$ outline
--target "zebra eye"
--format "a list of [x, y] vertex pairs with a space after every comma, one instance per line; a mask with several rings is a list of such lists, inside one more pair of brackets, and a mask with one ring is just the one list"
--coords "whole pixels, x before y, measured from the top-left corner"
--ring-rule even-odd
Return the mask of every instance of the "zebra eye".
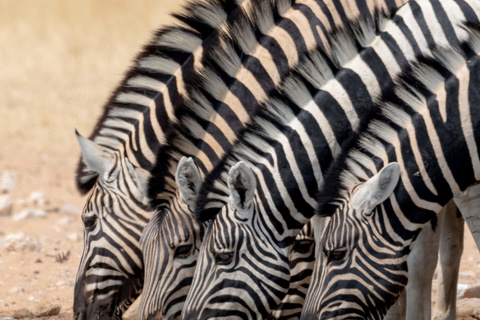
[[324, 247], [323, 252], [324, 255], [327, 259], [327, 263], [337, 262], [341, 262], [346, 259], [345, 258], [347, 254], [347, 250], [345, 249], [344, 249], [330, 250], [332, 251], [326, 250]]
[[188, 258], [191, 254], [192, 245], [181, 245], [183, 246], [179, 246], [175, 249], [174, 258], [177, 259], [184, 259]]
[[308, 253], [310, 250], [314, 241], [310, 240], [298, 240], [300, 241], [296, 241], [294, 245], [293, 250], [302, 254]]
[[83, 219], [84, 226], [86, 230], [92, 230], [95, 226], [96, 225], [97, 217], [96, 215], [90, 215], [88, 216], [82, 216], [82, 221]]
[[233, 257], [233, 253], [231, 252], [222, 252], [220, 253], [216, 253], [215, 256], [215, 260], [216, 264], [221, 265], [227, 265], [232, 261]]

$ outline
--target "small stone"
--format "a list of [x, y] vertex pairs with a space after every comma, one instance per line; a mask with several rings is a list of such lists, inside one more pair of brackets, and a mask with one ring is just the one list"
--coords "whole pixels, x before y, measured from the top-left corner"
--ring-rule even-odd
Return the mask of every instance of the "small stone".
[[28, 300], [33, 301], [35, 299], [34, 296], [30, 296], [28, 299]]
[[74, 205], [66, 203], [67, 204], [62, 205], [62, 206], [60, 209], [60, 213], [65, 214], [80, 216], [82, 212], [82, 209]]
[[20, 212], [13, 215], [12, 219], [15, 221], [17, 221], [27, 219], [34, 219], [42, 217], [44, 217], [48, 214], [46, 212], [42, 210], [26, 209]]
[[63, 281], [59, 281], [55, 284], [57, 287], [61, 287], [65, 286], [66, 283]]
[[13, 293], [14, 294], [18, 293], [22, 293], [24, 292], [24, 288], [20, 287], [12, 287], [9, 291], [9, 293]]
[[33, 191], [30, 195], [28, 199], [28, 203], [31, 205], [40, 206], [44, 206], [49, 204], [50, 202], [50, 200], [46, 194], [40, 191]]
[[45, 311], [44, 311], [37, 313], [37, 317], [48, 317], [55, 316], [59, 314], [61, 310], [61, 307], [57, 305], [54, 306], [49, 308]]
[[1, 196], [0, 197], [0, 216], [8, 216], [12, 214], [13, 210], [14, 201], [12, 196], [8, 195], [3, 195]]
[[24, 252], [38, 251], [41, 249], [41, 245], [38, 241], [22, 232], [21, 233], [11, 234], [7, 235], [4, 240], [4, 248], [6, 251], [15, 252], [19, 251]]
[[35, 263], [42, 263], [42, 262], [41, 258], [37, 258], [35, 261]]
[[466, 290], [467, 290], [469, 286], [467, 284], [463, 284], [459, 283], [457, 285], [457, 298], [458, 298], [463, 295]]
[[34, 314], [29, 310], [25, 308], [23, 308], [14, 312], [13, 317], [16, 319], [29, 318], [33, 318], [34, 316]]
[[7, 170], [3, 172], [1, 177], [0, 178], [0, 191], [4, 193], [8, 193], [17, 189], [17, 185], [14, 178], [13, 179], [13, 175], [12, 171]]
[[81, 237], [80, 233], [74, 232], [76, 233], [72, 233], [67, 236], [67, 239], [74, 242], [78, 242], [78, 241], [82, 240], [82, 235]]
[[460, 297], [460, 299], [471, 298], [480, 298], [480, 285], [476, 285], [478, 286], [472, 286], [467, 288]]
[[71, 223], [72, 223], [72, 219], [69, 217], [64, 217], [60, 219], [56, 222], [60, 225], [67, 225]]

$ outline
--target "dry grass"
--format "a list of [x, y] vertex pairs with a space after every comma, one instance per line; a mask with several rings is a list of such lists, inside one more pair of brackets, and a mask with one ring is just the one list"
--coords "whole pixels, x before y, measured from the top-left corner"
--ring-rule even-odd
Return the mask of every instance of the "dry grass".
[[0, 159], [24, 158], [45, 156], [62, 158], [69, 163], [76, 160], [79, 154], [71, 127], [75, 126], [85, 135], [89, 135], [110, 92], [119, 82], [134, 56], [150, 37], [151, 31], [170, 19], [167, 13], [179, 7], [180, 1], [152, 0], [135, 1], [125, 0], [84, 0], [80, 1], [66, 0], [0, 0]]

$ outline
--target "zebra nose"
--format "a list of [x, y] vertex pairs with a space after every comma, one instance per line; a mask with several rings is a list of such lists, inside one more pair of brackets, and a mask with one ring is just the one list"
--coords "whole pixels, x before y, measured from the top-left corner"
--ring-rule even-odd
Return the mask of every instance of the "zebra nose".
[[164, 319], [160, 312], [158, 312], [154, 314], [150, 314], [146, 319], [147, 320], [162, 320]]

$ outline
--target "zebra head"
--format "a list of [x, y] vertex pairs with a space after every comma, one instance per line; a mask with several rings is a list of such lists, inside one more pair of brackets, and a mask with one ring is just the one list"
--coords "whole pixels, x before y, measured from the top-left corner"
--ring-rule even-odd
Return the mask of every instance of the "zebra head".
[[[329, 199], [335, 204], [330, 204], [328, 210], [334, 212], [320, 242], [316, 262], [301, 319], [382, 319], [389, 307], [395, 302], [407, 281], [407, 266], [406, 261], [409, 250], [409, 242], [394, 233], [385, 232], [385, 210], [383, 202], [387, 205], [388, 199], [397, 185], [400, 176], [399, 165], [395, 162], [388, 165], [370, 179], [348, 191], [341, 198]], [[390, 226], [390, 232], [395, 227]], [[377, 261], [375, 257], [382, 257]]]
[[291, 273], [290, 287], [287, 294], [277, 308], [272, 311], [271, 316], [267, 319], [298, 319], [301, 313], [311, 277], [315, 261], [315, 232], [319, 231], [314, 229], [314, 221], [311, 219], [304, 227], [296, 237], [293, 246], [290, 256], [290, 275]]
[[134, 166], [128, 159], [81, 136], [77, 132], [77, 138], [82, 152], [83, 160], [89, 169], [98, 174], [98, 178], [89, 195], [82, 213], [82, 218], [84, 225], [84, 247], [76, 279], [74, 295], [74, 313], [75, 319], [121, 319], [122, 314], [141, 292], [143, 280], [143, 264], [139, 241], [141, 233], [151, 214], [145, 195], [145, 188], [149, 174], [141, 168]]
[[290, 270], [288, 254], [274, 242], [269, 240], [271, 230], [264, 229], [264, 222], [257, 206], [255, 193], [257, 181], [251, 169], [243, 162], [239, 162], [230, 169], [228, 180], [228, 186], [230, 193], [229, 203], [224, 206], [207, 228], [199, 256], [191, 288], [186, 300], [181, 319], [198, 319], [217, 318], [240, 319], [266, 319], [273, 308], [277, 306], [287, 293], [290, 283]]
[[179, 319], [191, 283], [204, 231], [205, 225], [197, 221], [193, 214], [193, 208], [202, 179], [199, 171], [192, 159], [183, 157], [179, 162], [175, 175], [175, 179], [178, 187], [177, 196], [170, 201], [169, 206], [156, 213], [145, 229], [140, 240], [145, 264], [145, 278], [144, 289], [138, 313], [138, 319]]

